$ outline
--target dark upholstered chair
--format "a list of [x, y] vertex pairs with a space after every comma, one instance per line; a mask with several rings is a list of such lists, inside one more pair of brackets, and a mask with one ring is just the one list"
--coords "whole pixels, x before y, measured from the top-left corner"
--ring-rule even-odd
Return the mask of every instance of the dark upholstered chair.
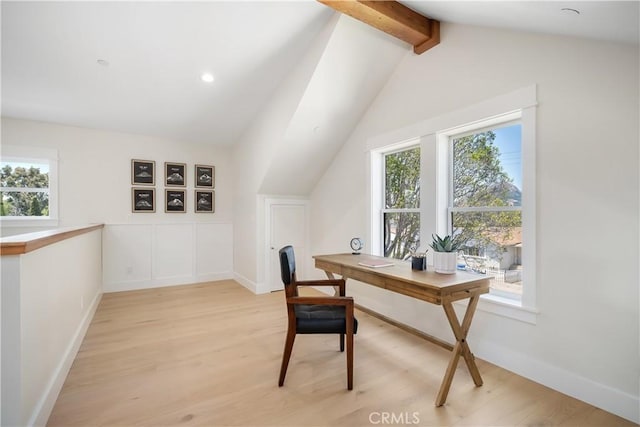
[[[345, 283], [344, 279], [328, 280], [297, 281], [294, 252], [292, 246], [284, 246], [279, 252], [282, 280], [284, 284], [288, 316], [288, 327], [279, 380], [279, 386], [283, 385], [296, 334], [340, 334], [340, 351], [344, 351], [344, 340], [346, 334], [347, 362], [347, 390], [353, 390], [353, 336], [357, 331], [358, 322], [354, 317], [354, 302], [352, 297], [345, 297]], [[338, 286], [340, 296], [298, 296], [298, 290], [300, 286]]]

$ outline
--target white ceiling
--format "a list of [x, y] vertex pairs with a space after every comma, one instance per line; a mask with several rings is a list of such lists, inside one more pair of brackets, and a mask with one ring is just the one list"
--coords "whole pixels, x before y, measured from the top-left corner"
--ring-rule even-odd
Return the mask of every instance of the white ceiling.
[[[561, 0], [545, 1], [441, 1], [401, 0], [402, 3], [423, 14], [442, 21], [447, 22], [493, 27], [522, 31], [580, 37], [637, 44], [639, 40], [640, 1], [565, 1]], [[564, 9], [574, 9], [579, 13]]]
[[[233, 143], [241, 131], [266, 101], [332, 15], [331, 10], [315, 2], [16, 2], [2, 1], [2, 113], [9, 116], [158, 136], [179, 140], [225, 145]], [[211, 84], [202, 83], [200, 76], [205, 71], [211, 72], [216, 80]], [[109, 61], [109, 67], [98, 65], [97, 59]]]
[[[2, 2], [2, 114], [7, 116], [163, 137], [183, 141], [223, 145], [233, 144], [248, 124], [267, 102], [334, 14], [332, 10], [314, 0], [280, 2], [270, 1], [238, 2]], [[548, 2], [420, 1], [401, 1], [421, 13], [443, 21], [634, 43], [638, 43], [639, 2], [552, 1]], [[200, 73], [211, 71], [217, 80], [211, 84], [202, 83]], [[580, 14], [560, 10], [567, 7], [579, 10]], [[108, 66], [98, 65], [99, 58], [108, 61]]]

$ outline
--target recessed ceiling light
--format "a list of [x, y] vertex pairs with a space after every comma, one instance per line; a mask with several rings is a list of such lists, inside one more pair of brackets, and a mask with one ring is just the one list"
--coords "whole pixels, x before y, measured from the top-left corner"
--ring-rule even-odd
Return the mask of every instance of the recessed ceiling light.
[[98, 59], [96, 63], [102, 66], [107, 67], [109, 66], [109, 62], [106, 60], [102, 59]]
[[214, 76], [210, 73], [203, 73], [201, 76], [202, 81], [207, 82], [205, 83], [210, 83], [214, 81]]

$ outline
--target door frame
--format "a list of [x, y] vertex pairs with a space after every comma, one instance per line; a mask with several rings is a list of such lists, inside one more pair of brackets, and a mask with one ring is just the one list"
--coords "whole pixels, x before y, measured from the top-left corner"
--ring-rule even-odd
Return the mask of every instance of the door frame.
[[[305, 248], [309, 248], [310, 238], [310, 214], [309, 210], [310, 204], [310, 199], [288, 197], [284, 198], [274, 197], [266, 197], [264, 202], [265, 222], [265, 254], [264, 258], [265, 272], [265, 279], [267, 292], [272, 292], [273, 290], [269, 281], [272, 276], [271, 265], [271, 239], [272, 235], [271, 224], [271, 208], [275, 205], [291, 205], [304, 207], [304, 242]], [[303, 263], [305, 272], [309, 267], [309, 263], [307, 259], [295, 259], [298, 264]], [[277, 248], [272, 249], [276, 250]]]

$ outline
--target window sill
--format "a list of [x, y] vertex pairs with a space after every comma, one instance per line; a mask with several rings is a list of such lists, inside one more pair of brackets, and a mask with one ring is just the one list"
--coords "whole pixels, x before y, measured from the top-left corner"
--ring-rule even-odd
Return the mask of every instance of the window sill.
[[[494, 314], [500, 316], [513, 319], [531, 324], [536, 324], [539, 312], [536, 308], [525, 307], [521, 306], [519, 301], [491, 294], [486, 294], [481, 296], [477, 309], [478, 310]], [[464, 305], [466, 307], [467, 301], [459, 301], [454, 304]]]
[[0, 217], [0, 226], [8, 228], [29, 227], [58, 227], [58, 220], [53, 218], [47, 217], [40, 218], [36, 217]]

